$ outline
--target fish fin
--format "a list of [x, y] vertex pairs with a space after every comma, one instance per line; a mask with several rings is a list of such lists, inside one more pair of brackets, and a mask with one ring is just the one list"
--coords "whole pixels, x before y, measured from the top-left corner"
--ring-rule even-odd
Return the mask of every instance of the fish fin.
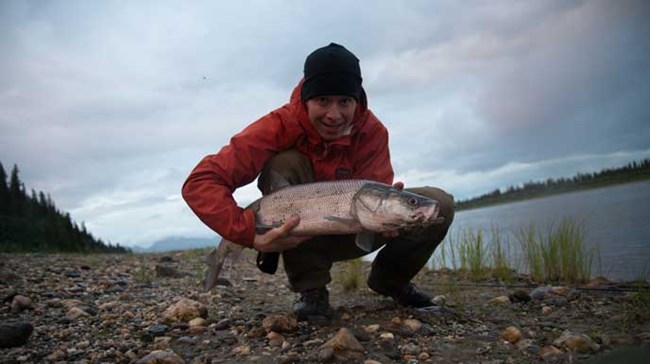
[[233, 253], [236, 259], [241, 253], [244, 247], [224, 239], [222, 239], [219, 244], [218, 248], [212, 250], [204, 257], [204, 261], [208, 267], [205, 273], [204, 286], [205, 291], [208, 291], [214, 287], [218, 282], [219, 275], [227, 258]]
[[266, 225], [260, 224], [256, 224], [256, 233], [259, 234], [263, 234], [274, 228], [278, 227], [276, 226]]
[[286, 179], [280, 174], [272, 170], [271, 170], [269, 174], [270, 174], [270, 191], [268, 192], [273, 192], [279, 190], [288, 186], [290, 186], [290, 184], [287, 179]]
[[341, 223], [347, 225], [358, 225], [358, 222], [354, 219], [348, 218], [344, 218], [333, 216], [325, 216], [324, 219], [335, 222]]
[[361, 232], [356, 235], [355, 242], [358, 247], [366, 252], [371, 252], [375, 241], [375, 234], [372, 232]]

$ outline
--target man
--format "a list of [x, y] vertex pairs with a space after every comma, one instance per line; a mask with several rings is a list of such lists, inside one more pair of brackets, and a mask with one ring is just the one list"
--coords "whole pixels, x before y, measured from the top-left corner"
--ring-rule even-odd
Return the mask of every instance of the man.
[[[294, 216], [283, 225], [262, 234], [256, 234], [253, 210], [238, 207], [232, 196], [234, 190], [251, 182], [258, 176], [258, 188], [266, 195], [274, 189], [279, 179], [294, 184], [342, 179], [365, 179], [391, 184], [394, 176], [389, 154], [387, 130], [369, 109], [357, 57], [341, 45], [333, 43], [312, 52], [305, 61], [303, 78], [293, 91], [290, 102], [256, 121], [235, 136], [216, 154], [204, 157], [187, 178], [182, 190], [184, 199], [203, 222], [226, 239], [259, 251], [258, 264], [263, 271], [275, 272], [278, 254], [282, 254], [285, 270], [292, 289], [300, 295], [293, 308], [299, 319], [307, 319], [312, 316], [329, 316], [332, 312], [326, 286], [331, 280], [329, 271], [334, 261], [356, 258], [366, 254], [354, 244], [354, 236], [293, 237], [288, 234], [299, 222], [300, 216]], [[410, 281], [424, 265], [446, 234], [454, 216], [452, 196], [437, 188], [423, 187], [407, 190], [438, 200], [444, 222], [414, 231], [394, 231], [375, 236], [374, 250], [384, 246], [375, 259], [368, 282], [370, 288], [380, 294], [391, 297], [399, 304], [414, 307], [432, 306], [430, 295], [420, 290]], [[394, 187], [403, 188], [403, 183], [397, 182]]]

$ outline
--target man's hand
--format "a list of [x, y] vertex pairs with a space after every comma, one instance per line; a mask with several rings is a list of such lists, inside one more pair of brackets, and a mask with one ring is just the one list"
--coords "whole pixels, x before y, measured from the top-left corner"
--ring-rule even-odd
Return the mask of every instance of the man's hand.
[[292, 215], [284, 224], [276, 228], [270, 230], [263, 234], [256, 234], [254, 239], [253, 246], [254, 249], [260, 252], [279, 252], [293, 248], [297, 246], [304, 241], [312, 238], [308, 236], [288, 236], [292, 229], [294, 229], [298, 224], [301, 218], [297, 215]]
[[[382, 232], [382, 236], [386, 238], [395, 238], [399, 236], [399, 231], [397, 230], [394, 230], [390, 231]], [[404, 187], [404, 183], [400, 181], [393, 183], [393, 187], [401, 191]]]

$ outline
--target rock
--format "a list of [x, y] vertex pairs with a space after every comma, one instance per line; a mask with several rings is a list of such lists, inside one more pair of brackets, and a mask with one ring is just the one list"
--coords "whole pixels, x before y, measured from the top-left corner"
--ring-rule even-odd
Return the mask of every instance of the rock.
[[184, 276], [184, 275], [175, 268], [167, 265], [160, 265], [160, 264], [155, 266], [156, 277], [163, 278], [180, 278]]
[[530, 296], [533, 300], [543, 300], [551, 290], [553, 288], [550, 286], [541, 286], [543, 287], [538, 287], [531, 291]]
[[409, 343], [402, 346], [401, 346], [400, 350], [403, 355], [414, 355], [412, 356], [418, 355], [421, 351], [421, 350], [420, 346], [410, 343]]
[[502, 304], [506, 304], [510, 303], [510, 298], [507, 296], [499, 296], [488, 301], [488, 304], [498, 304], [496, 305]]
[[338, 361], [342, 361], [360, 358], [365, 349], [347, 328], [341, 328], [334, 337], [321, 346], [319, 353], [319, 359], [323, 351], [331, 350]]
[[214, 329], [218, 331], [227, 329], [231, 324], [231, 320], [227, 318], [226, 318], [219, 321], [214, 325]]
[[362, 363], [365, 364], [383, 364], [379, 361], [370, 359], [368, 360], [366, 360]]
[[517, 348], [521, 351], [523, 351], [527, 352], [531, 354], [537, 354], [540, 350], [540, 348], [536, 345], [532, 339], [520, 339], [516, 344]]
[[509, 326], [511, 327], [508, 327], [501, 333], [500, 338], [512, 344], [516, 343], [521, 339], [522, 335], [519, 329], [513, 326]]
[[335, 358], [335, 353], [333, 348], [329, 347], [324, 347], [319, 350], [318, 355], [318, 361], [321, 362], [329, 362], [334, 360]]
[[197, 335], [198, 334], [202, 334], [207, 332], [208, 330], [208, 328], [204, 326], [190, 326], [188, 330], [189, 332], [189, 333]]
[[66, 318], [67, 318], [71, 320], [75, 320], [81, 317], [86, 317], [90, 316], [90, 314], [78, 307], [71, 307], [66, 314]]
[[45, 357], [46, 362], [47, 361], [54, 362], [61, 361], [65, 358], [66, 354], [61, 350], [56, 350]]
[[185, 362], [181, 357], [171, 350], [155, 350], [150, 353], [136, 362], [136, 364], [184, 364]]
[[203, 318], [199, 317], [196, 318], [189, 321], [189, 325], [190, 327], [197, 326], [206, 326], [208, 321]]
[[27, 297], [21, 295], [17, 295], [13, 297], [11, 305], [11, 312], [14, 313], [18, 313], [23, 311], [27, 309], [33, 309], [33, 306], [31, 300]]
[[265, 318], [262, 323], [263, 327], [267, 332], [274, 331], [280, 333], [288, 333], [296, 331], [298, 328], [298, 322], [296, 318], [292, 316], [277, 315], [273, 315]]
[[394, 335], [392, 333], [388, 332], [383, 332], [385, 333], [380, 334], [380, 338], [383, 340], [388, 341], [393, 341], [394, 339]]
[[25, 345], [33, 331], [33, 327], [31, 323], [23, 322], [18, 322], [16, 323], [0, 324], [0, 348], [6, 348], [17, 347]]
[[539, 355], [545, 363], [546, 362], [557, 362], [561, 361], [564, 357], [564, 352], [561, 350], [552, 345], [551, 345], [543, 347], [539, 351]]
[[575, 334], [568, 330], [565, 330], [559, 338], [553, 341], [554, 346], [564, 347], [568, 350], [573, 352], [584, 353], [597, 352], [600, 348], [600, 346], [592, 341], [590, 337], [584, 334]]
[[151, 325], [147, 330], [148, 333], [155, 336], [159, 336], [164, 334], [169, 330], [169, 326], [165, 325]]
[[244, 345], [234, 348], [231, 352], [232, 354], [238, 356], [247, 356], [251, 354], [251, 350], [249, 346], [245, 345]]
[[526, 291], [522, 290], [517, 290], [508, 296], [510, 300], [511, 301], [515, 303], [525, 303], [531, 301], [531, 297]]
[[549, 306], [543, 306], [542, 309], [542, 313], [545, 314], [549, 314], [553, 309]]
[[246, 338], [252, 339], [259, 338], [263, 337], [269, 333], [272, 333], [276, 331], [273, 331], [267, 332], [266, 328], [260, 327], [255, 327], [248, 331], [245, 335]]
[[446, 303], [446, 296], [442, 295], [436, 295], [432, 300], [432, 302], [436, 305], [440, 306], [444, 306]]
[[168, 308], [163, 314], [163, 320], [166, 322], [174, 322], [181, 321], [186, 322], [190, 321], [195, 318], [199, 317], [206, 318], [207, 316], [207, 311], [206, 306], [196, 301], [191, 300], [186, 298], [183, 298], [176, 303]]
[[378, 331], [380, 327], [380, 325], [376, 324], [370, 324], [372, 325], [364, 326], [364, 331], [368, 333], [374, 333]]
[[422, 324], [420, 321], [413, 319], [407, 319], [403, 321], [403, 325], [407, 327], [414, 332], [415, 332], [419, 331], [422, 326]]

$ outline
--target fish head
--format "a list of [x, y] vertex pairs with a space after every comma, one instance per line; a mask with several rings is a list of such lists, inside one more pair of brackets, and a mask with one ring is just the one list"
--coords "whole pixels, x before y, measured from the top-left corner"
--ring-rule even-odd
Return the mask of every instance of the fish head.
[[378, 232], [388, 231], [417, 226], [425, 226], [435, 222], [439, 212], [438, 202], [423, 196], [406, 191], [396, 189], [392, 186], [379, 183], [368, 183], [357, 192], [353, 200], [352, 213], [366, 230]]

